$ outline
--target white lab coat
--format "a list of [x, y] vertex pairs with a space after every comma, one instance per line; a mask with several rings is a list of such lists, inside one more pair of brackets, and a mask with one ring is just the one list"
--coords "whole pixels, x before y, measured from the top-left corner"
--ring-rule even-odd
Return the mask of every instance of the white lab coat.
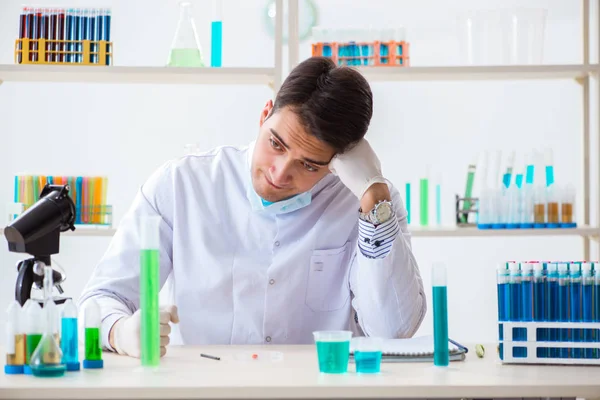
[[221, 147], [203, 155], [189, 156], [167, 163], [153, 174], [141, 188], [130, 209], [123, 218], [107, 251], [95, 269], [81, 299], [83, 308], [87, 299], [94, 298], [101, 304], [103, 323], [103, 345], [108, 349], [108, 331], [117, 319], [134, 312], [139, 306], [139, 218], [144, 215], [160, 215], [160, 277], [162, 286], [170, 275], [174, 285], [174, 299], [179, 310], [179, 330], [183, 344], [305, 344], [313, 342], [312, 331], [348, 329], [356, 317], [363, 332], [368, 335], [388, 338], [409, 337], [415, 333], [425, 315], [426, 303], [422, 281], [412, 252], [404, 208], [398, 191], [391, 186], [392, 199], [401, 229], [389, 254], [383, 259], [366, 258], [357, 246], [359, 201], [336, 176], [329, 174], [312, 188], [312, 204], [293, 212], [272, 216], [253, 211], [247, 197], [252, 146], [244, 148]]

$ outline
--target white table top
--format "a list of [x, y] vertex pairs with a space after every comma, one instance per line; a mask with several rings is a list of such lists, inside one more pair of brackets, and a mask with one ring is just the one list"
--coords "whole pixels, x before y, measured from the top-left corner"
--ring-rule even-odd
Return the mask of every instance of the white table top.
[[[429, 363], [382, 363], [382, 373], [374, 375], [357, 375], [351, 362], [348, 374], [340, 375], [319, 374], [315, 346], [234, 346], [170, 347], [158, 371], [143, 370], [138, 360], [112, 354], [104, 353], [105, 366], [103, 370], [85, 370], [69, 373], [63, 378], [38, 378], [22, 375], [16, 376], [0, 375], [0, 398], [84, 398], [88, 399], [141, 398], [147, 399], [210, 398], [440, 398], [576, 397], [600, 398], [600, 367], [518, 366], [501, 365], [497, 360], [495, 345], [486, 346], [486, 357], [477, 359], [473, 348], [464, 362], [452, 362], [449, 368], [437, 368]], [[239, 355], [257, 353], [260, 357], [270, 351], [282, 352], [284, 360], [276, 362], [247, 359], [242, 361]], [[222, 357], [221, 362], [199, 357], [200, 352]]]

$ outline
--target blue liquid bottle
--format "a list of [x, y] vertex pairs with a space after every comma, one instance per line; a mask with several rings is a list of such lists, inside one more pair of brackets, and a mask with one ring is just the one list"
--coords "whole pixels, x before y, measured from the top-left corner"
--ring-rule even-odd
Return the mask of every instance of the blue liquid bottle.
[[[593, 297], [594, 279], [592, 273], [592, 263], [585, 262], [581, 264], [582, 282], [582, 320], [585, 322], [593, 322]], [[593, 342], [593, 331], [589, 329], [585, 329], [583, 339], [586, 342]], [[594, 349], [584, 349], [584, 358], [589, 359], [593, 358]]]
[[78, 312], [77, 308], [70, 298], [65, 303], [62, 314], [61, 323], [61, 349], [63, 354], [62, 363], [66, 365], [67, 371], [79, 371], [80, 369], [78, 350]]
[[[534, 309], [533, 316], [533, 320], [537, 322], [541, 322], [545, 321], [546, 315], [546, 278], [544, 272], [544, 264], [539, 262], [533, 264], [533, 303]], [[547, 341], [547, 329], [538, 329], [536, 333], [536, 341]], [[544, 348], [537, 348], [537, 356], [540, 358], [548, 358], [548, 350]]]
[[449, 362], [448, 318], [447, 301], [447, 276], [446, 267], [442, 264], [434, 264], [432, 270], [433, 301], [434, 355], [434, 365], [439, 366], [448, 366]]
[[[570, 286], [570, 322], [581, 322], [583, 317], [582, 302], [582, 286], [581, 263], [571, 263], [569, 268]], [[579, 329], [571, 329], [571, 340], [574, 342], [581, 342], [583, 339], [583, 330]], [[583, 358], [583, 349], [572, 349], [572, 357], [578, 359]]]
[[[565, 263], [558, 263], [558, 322], [568, 322], [570, 317], [570, 293], [569, 264]], [[571, 339], [571, 329], [559, 329], [559, 341], [566, 342]], [[559, 354], [559, 358], [569, 358], [569, 350], [566, 345], [562, 345]]]

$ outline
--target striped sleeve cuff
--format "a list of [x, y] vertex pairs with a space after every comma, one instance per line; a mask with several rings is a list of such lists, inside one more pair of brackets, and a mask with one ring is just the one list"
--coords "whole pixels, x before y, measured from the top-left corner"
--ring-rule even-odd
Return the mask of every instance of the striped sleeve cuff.
[[392, 245], [400, 230], [400, 227], [397, 219], [394, 214], [390, 219], [390, 220], [380, 225], [376, 226], [369, 222], [359, 219], [359, 233], [358, 244], [361, 251], [364, 256], [370, 258], [385, 258], [391, 250]]

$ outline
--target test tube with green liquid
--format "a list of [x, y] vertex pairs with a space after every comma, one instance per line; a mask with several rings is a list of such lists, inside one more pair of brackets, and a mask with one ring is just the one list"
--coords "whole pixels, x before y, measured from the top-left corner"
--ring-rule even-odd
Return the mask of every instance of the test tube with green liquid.
[[429, 200], [428, 202], [429, 196], [429, 173], [428, 168], [425, 176], [420, 179], [420, 205], [419, 209], [420, 215], [420, 226], [428, 226], [428, 222]]
[[160, 216], [146, 216], [141, 219], [140, 276], [140, 297], [141, 319], [141, 362], [143, 366], [152, 367], [158, 366], [160, 362], [160, 331], [159, 308], [159, 281], [160, 283], [159, 245]]
[[468, 223], [468, 212], [471, 208], [471, 201], [465, 199], [471, 198], [472, 198], [472, 194], [476, 168], [476, 158], [473, 162], [468, 165], [467, 178], [465, 192], [463, 206], [463, 210], [466, 213], [461, 214], [460, 218], [462, 223]]
[[448, 314], [447, 303], [447, 273], [445, 265], [439, 263], [433, 265], [432, 271], [433, 309], [434, 349], [434, 365], [439, 366], [448, 366], [449, 362]]

